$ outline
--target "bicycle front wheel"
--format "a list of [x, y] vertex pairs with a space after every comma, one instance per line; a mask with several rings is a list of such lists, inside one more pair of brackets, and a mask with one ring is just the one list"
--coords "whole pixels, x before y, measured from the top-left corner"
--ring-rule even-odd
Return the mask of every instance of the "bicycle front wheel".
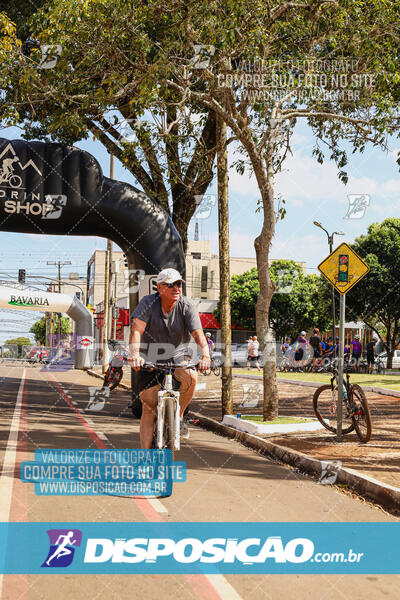
[[221, 369], [220, 365], [215, 365], [212, 369], [213, 372], [215, 376], [219, 377], [221, 373]]
[[175, 405], [174, 398], [170, 397], [166, 397], [164, 401], [164, 420], [163, 443], [163, 448], [170, 449], [172, 454], [172, 461], [174, 460], [175, 446]]
[[370, 440], [372, 431], [372, 425], [370, 411], [366, 397], [361, 387], [357, 384], [352, 384], [352, 396], [353, 414], [352, 416], [356, 432], [358, 437], [361, 442], [365, 443]]
[[117, 387], [121, 381], [123, 376], [123, 372], [122, 369], [116, 368], [115, 367], [115, 371], [112, 376], [111, 381], [110, 391], [114, 390]]
[[[313, 399], [313, 407], [315, 415], [323, 426], [329, 431], [336, 433], [337, 429], [337, 386], [332, 387], [329, 383], [318, 388], [314, 394]], [[347, 408], [345, 402], [343, 402], [342, 425], [342, 433], [345, 434], [349, 433], [354, 430], [355, 426], [351, 415], [348, 414]]]

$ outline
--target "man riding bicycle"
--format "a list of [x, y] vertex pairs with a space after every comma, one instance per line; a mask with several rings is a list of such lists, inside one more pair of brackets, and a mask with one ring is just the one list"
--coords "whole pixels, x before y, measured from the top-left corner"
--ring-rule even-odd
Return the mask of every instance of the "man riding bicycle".
[[[188, 352], [188, 345], [192, 337], [200, 350], [201, 358], [198, 367], [202, 372], [210, 368], [210, 357], [209, 348], [203, 332], [199, 316], [191, 300], [182, 295], [182, 285], [184, 281], [179, 272], [171, 268], [166, 268], [159, 272], [156, 280], [158, 292], [144, 297], [133, 311], [130, 339], [130, 357], [128, 361], [134, 370], [138, 371], [138, 389], [143, 408], [140, 424], [140, 436], [141, 448], [147, 449], [151, 448], [157, 404], [157, 395], [166, 372], [156, 369], [151, 371], [139, 370], [146, 361], [140, 354], [140, 350], [147, 352], [147, 358], [161, 350], [162, 355], [151, 362], [183, 363]], [[181, 383], [180, 398], [181, 437], [189, 438], [189, 430], [183, 420], [183, 413], [193, 397], [198, 375], [194, 369], [183, 369], [176, 368], [174, 377]]]

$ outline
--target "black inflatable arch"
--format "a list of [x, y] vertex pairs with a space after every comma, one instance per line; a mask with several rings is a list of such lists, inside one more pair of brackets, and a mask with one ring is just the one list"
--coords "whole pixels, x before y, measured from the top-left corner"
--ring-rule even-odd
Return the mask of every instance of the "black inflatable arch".
[[[153, 274], [170, 265], [184, 274], [185, 262], [181, 239], [169, 215], [145, 194], [128, 184], [104, 177], [100, 165], [92, 155], [75, 147], [54, 143], [30, 142], [0, 138], [0, 230], [14, 232], [78, 236], [93, 235], [111, 239], [125, 252], [130, 269], [141, 269], [147, 274]], [[130, 297], [131, 309], [136, 298]]]

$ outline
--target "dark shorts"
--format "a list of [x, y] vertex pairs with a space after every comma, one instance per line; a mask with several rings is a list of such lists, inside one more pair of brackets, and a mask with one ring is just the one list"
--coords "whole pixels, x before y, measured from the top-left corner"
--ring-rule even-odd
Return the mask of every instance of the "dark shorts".
[[[142, 391], [158, 385], [164, 384], [166, 372], [161, 370], [141, 370], [137, 372], [137, 384], [136, 393], [140, 393]], [[173, 376], [172, 380], [173, 386], [173, 390], [178, 391], [181, 386], [181, 382]]]
[[313, 348], [314, 358], [319, 358], [321, 357], [321, 353], [319, 349], [320, 348]]
[[247, 362], [254, 362], [258, 361], [259, 357], [257, 356], [248, 356], [247, 360], [249, 361]]
[[374, 364], [375, 360], [375, 358], [373, 354], [371, 355], [372, 354], [367, 354], [367, 363], [370, 364]]
[[361, 356], [361, 355], [357, 353], [353, 353], [350, 357], [358, 362], [360, 360]]

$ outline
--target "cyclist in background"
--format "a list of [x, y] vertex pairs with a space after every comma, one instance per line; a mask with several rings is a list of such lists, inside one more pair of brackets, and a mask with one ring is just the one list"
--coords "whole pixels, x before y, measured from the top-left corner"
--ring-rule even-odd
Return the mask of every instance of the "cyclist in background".
[[[172, 268], [166, 268], [159, 272], [156, 281], [158, 293], [145, 296], [133, 311], [129, 348], [130, 356], [128, 360], [133, 369], [138, 371], [138, 389], [143, 408], [140, 424], [140, 436], [141, 448], [147, 449], [151, 448], [157, 407], [158, 392], [165, 377], [165, 372], [155, 369], [151, 371], [139, 370], [146, 360], [139, 352], [145, 353], [148, 362], [172, 363], [179, 364], [185, 362], [188, 352], [188, 345], [193, 337], [202, 356], [197, 366], [201, 372], [210, 369], [210, 353], [202, 328], [199, 315], [192, 301], [182, 295], [182, 285], [184, 281], [179, 272]], [[193, 397], [198, 375], [194, 369], [177, 369], [174, 376], [183, 385], [180, 395], [181, 437], [188, 439], [189, 435], [188, 425], [183, 421], [183, 413]], [[152, 358], [152, 353], [157, 353], [161, 349], [162, 355]]]
[[215, 345], [212, 339], [211, 338], [211, 333], [209, 332], [208, 331], [205, 335], [209, 350], [210, 358], [212, 358], [213, 350], [214, 352]]
[[362, 352], [362, 345], [360, 341], [360, 336], [356, 335], [350, 345], [351, 345], [351, 356], [355, 371], [357, 372]]
[[118, 347], [118, 352], [113, 356], [109, 362], [109, 365], [104, 377], [103, 388], [108, 388], [113, 378], [114, 373], [116, 369], [122, 368], [128, 361], [128, 352], [121, 346]]

